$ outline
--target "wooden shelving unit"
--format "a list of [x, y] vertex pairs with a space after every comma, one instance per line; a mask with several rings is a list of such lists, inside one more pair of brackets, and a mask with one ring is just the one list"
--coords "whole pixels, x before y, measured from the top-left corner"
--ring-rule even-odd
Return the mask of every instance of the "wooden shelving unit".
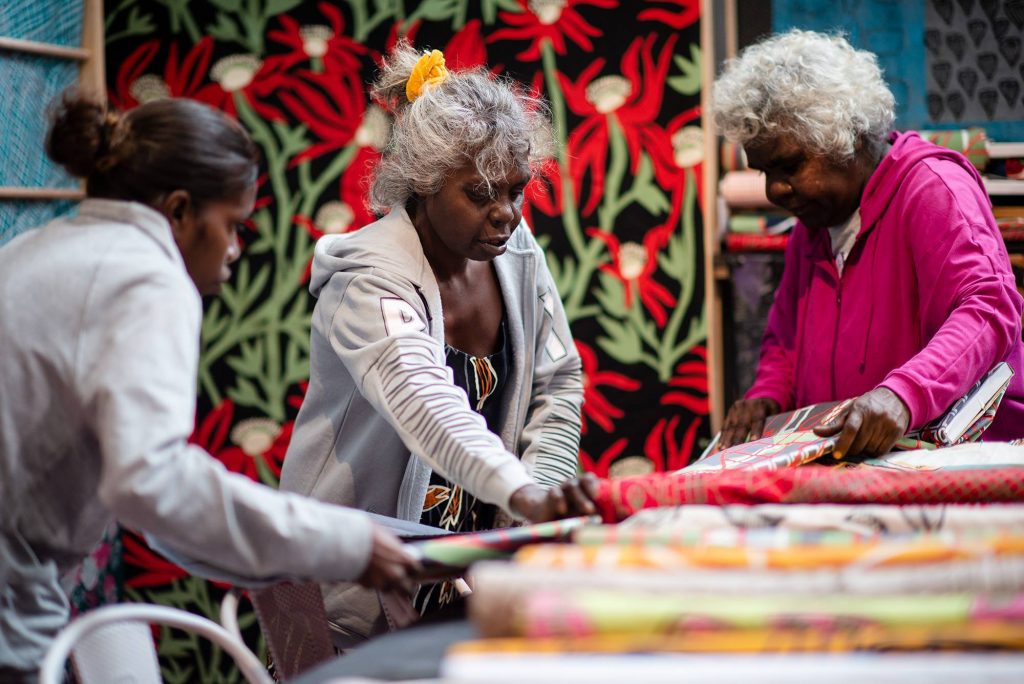
[[[83, 0], [82, 46], [77, 48], [10, 37], [0, 37], [0, 60], [5, 52], [10, 52], [76, 61], [80, 63], [79, 82], [82, 91], [101, 98], [105, 98], [105, 71], [103, 0]], [[84, 198], [84, 186], [79, 188], [53, 188], [0, 186], [0, 200], [38, 200], [45, 201], [75, 199]]]

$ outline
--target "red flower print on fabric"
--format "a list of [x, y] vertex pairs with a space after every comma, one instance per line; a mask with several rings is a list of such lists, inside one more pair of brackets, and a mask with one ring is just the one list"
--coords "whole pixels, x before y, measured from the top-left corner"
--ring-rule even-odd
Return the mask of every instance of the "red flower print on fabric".
[[662, 105], [663, 89], [651, 85], [665, 82], [677, 37], [670, 36], [655, 61], [654, 52], [655, 33], [644, 38], [637, 38], [628, 47], [621, 61], [621, 74], [598, 76], [605, 64], [604, 58], [597, 59], [584, 69], [575, 82], [559, 74], [566, 100], [572, 111], [585, 119], [569, 135], [568, 146], [572, 177], [581, 195], [584, 175], [589, 171], [591, 181], [587, 201], [581, 210], [584, 215], [592, 214], [603, 196], [610, 131], [609, 117], [614, 117], [626, 141], [634, 175], [638, 170], [642, 151], [650, 156], [659, 181], [666, 183], [674, 177], [676, 170], [671, 139], [665, 129], [655, 122]]
[[591, 228], [586, 231], [588, 235], [604, 241], [612, 258], [612, 264], [603, 264], [600, 269], [620, 281], [624, 287], [624, 303], [627, 308], [632, 306], [635, 292], [659, 327], [664, 327], [668, 317], [667, 311], [676, 305], [677, 299], [666, 287], [655, 280], [654, 276], [658, 269], [657, 258], [660, 250], [666, 245], [668, 234], [662, 226], [648, 231], [644, 238], [642, 245], [634, 242], [621, 243], [615, 235], [597, 228]]
[[677, 430], [681, 422], [681, 416], [675, 416], [669, 419], [663, 418], [658, 421], [645, 440], [644, 449], [645, 456], [653, 462], [655, 471], [673, 471], [685, 467], [694, 456], [694, 448], [696, 437], [702, 423], [702, 418], [692, 419], [681, 437], [677, 437]]
[[610, 466], [621, 454], [625, 449], [628, 443], [627, 438], [620, 438], [612, 443], [596, 460], [590, 457], [586, 451], [580, 449], [580, 462], [584, 472], [589, 472], [603, 478], [608, 477]]
[[275, 478], [280, 476], [281, 465], [292, 433], [293, 420], [281, 425], [268, 418], [255, 418], [242, 420], [233, 425], [234, 405], [230, 399], [225, 399], [207, 415], [201, 421], [189, 441], [205, 450], [223, 463], [228, 470], [242, 474], [256, 481], [261, 481], [258, 458]]
[[128, 587], [137, 588], [160, 586], [171, 584], [175, 581], [188, 577], [189, 573], [179, 566], [173, 563], [151, 549], [140, 536], [127, 530], [123, 530], [122, 536], [123, 552], [123, 559], [126, 566], [141, 570], [125, 582]]
[[327, 20], [328, 24], [301, 25], [294, 19], [286, 15], [279, 16], [281, 28], [267, 32], [267, 37], [279, 44], [289, 48], [289, 52], [276, 57], [282, 60], [282, 68], [290, 68], [306, 61], [321, 61], [325, 73], [344, 74], [361, 71], [363, 57], [369, 56], [378, 57], [376, 52], [346, 36], [344, 18], [339, 8], [327, 2], [320, 2], [317, 7]]
[[641, 385], [640, 381], [613, 371], [602, 370], [598, 369], [598, 360], [596, 352], [588, 345], [577, 340], [575, 344], [581, 357], [583, 373], [584, 397], [582, 431], [585, 435], [588, 430], [588, 419], [594, 422], [606, 432], [613, 432], [614, 421], [624, 416], [624, 411], [612, 405], [599, 388], [606, 387], [632, 392], [638, 390]]
[[583, 19], [576, 8], [586, 6], [610, 9], [618, 7], [618, 0], [518, 0], [522, 11], [518, 13], [504, 11], [499, 13], [501, 21], [509, 27], [497, 30], [488, 37], [488, 43], [504, 40], [530, 40], [530, 45], [516, 56], [519, 60], [532, 61], [540, 59], [542, 41], [549, 41], [556, 54], [566, 55], [566, 37], [587, 53], [595, 50], [591, 39], [603, 36], [601, 31]]
[[706, 347], [699, 345], [693, 348], [688, 355], [692, 358], [685, 359], [678, 364], [675, 370], [675, 374], [668, 382], [669, 387], [673, 388], [662, 396], [660, 403], [664, 405], [678, 406], [700, 416], [709, 414], [707, 365], [706, 358]]
[[110, 101], [123, 112], [150, 100], [168, 97], [197, 97], [204, 87], [204, 82], [213, 52], [213, 39], [207, 36], [194, 45], [179, 62], [177, 44], [172, 42], [169, 47], [167, 57], [163, 60], [164, 68], [162, 77], [151, 73], [145, 73], [160, 50], [160, 42], [156, 40], [148, 41], [142, 44], [125, 59], [119, 67], [114, 87], [109, 93]]
[[658, 21], [678, 30], [689, 26], [698, 20], [700, 16], [700, 0], [650, 0], [650, 2], [677, 6], [674, 10], [655, 8], [643, 10], [638, 15], [638, 19], [642, 21]]

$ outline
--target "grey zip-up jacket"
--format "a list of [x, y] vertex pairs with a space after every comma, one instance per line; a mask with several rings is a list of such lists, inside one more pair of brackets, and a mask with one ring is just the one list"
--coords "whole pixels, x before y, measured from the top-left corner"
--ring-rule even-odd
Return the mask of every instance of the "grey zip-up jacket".
[[371, 525], [365, 513], [274, 491], [228, 470], [218, 461], [187, 441], [194, 423], [202, 303], [162, 214], [137, 203], [91, 199], [82, 203], [77, 218], [62, 219], [18, 237], [0, 250], [0, 669], [34, 670], [57, 629], [67, 620], [68, 608], [57, 577], [91, 550], [112, 518], [157, 537], [166, 547], [214, 568], [249, 577], [295, 577], [337, 581], [357, 578], [366, 567], [371, 549]]
[[[483, 418], [472, 410], [464, 391], [455, 386], [445, 362], [443, 316], [439, 288], [406, 210], [398, 206], [384, 218], [352, 234], [323, 237], [316, 245], [310, 290], [318, 299], [313, 316], [311, 342], [311, 380], [283, 466], [281, 487], [322, 500], [418, 522], [432, 468], [481, 499], [507, 510], [510, 495], [525, 484], [555, 485], [576, 475], [583, 394], [581, 365], [560, 300], [542, 252], [524, 221], [513, 233], [506, 252], [494, 261], [507, 315], [513, 369], [503, 395], [500, 436], [489, 432]], [[373, 601], [344, 597], [336, 587], [325, 591], [329, 614], [338, 624], [363, 634], [372, 633]]]

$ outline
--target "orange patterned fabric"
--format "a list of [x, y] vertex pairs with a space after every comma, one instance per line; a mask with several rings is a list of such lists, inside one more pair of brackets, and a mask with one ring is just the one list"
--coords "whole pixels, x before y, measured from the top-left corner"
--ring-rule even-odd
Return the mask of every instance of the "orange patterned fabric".
[[605, 522], [617, 522], [642, 509], [689, 504], [835, 503], [866, 504], [917, 504], [1005, 502], [1024, 501], [1024, 468], [914, 472], [906, 472], [867, 468], [859, 469], [839, 469], [812, 465], [773, 471], [734, 471], [662, 474], [658, 473], [638, 477], [600, 481], [596, 502]]

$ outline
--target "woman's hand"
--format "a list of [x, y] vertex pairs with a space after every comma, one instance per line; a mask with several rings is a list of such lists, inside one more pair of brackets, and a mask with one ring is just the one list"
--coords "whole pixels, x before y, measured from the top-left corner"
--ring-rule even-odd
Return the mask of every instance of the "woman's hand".
[[597, 508], [593, 501], [596, 496], [599, 480], [592, 474], [586, 474], [563, 483], [558, 487], [545, 489], [537, 485], [527, 485], [515, 491], [510, 499], [510, 506], [514, 513], [534, 523], [548, 521], [561, 518], [582, 515], [592, 515], [597, 513]]
[[825, 437], [840, 434], [833, 452], [834, 458], [842, 458], [848, 454], [876, 456], [888, 453], [896, 443], [906, 432], [909, 421], [909, 411], [897, 395], [885, 387], [879, 387], [862, 395], [849, 405], [844, 412], [831, 422], [814, 429], [815, 434]]
[[730, 409], [723, 424], [718, 448], [725, 448], [748, 441], [748, 434], [750, 440], [761, 438], [766, 418], [779, 412], [780, 408], [779, 404], [774, 400], [766, 398], [757, 398], [736, 401]]
[[410, 594], [414, 591], [411, 575], [419, 570], [419, 563], [406, 551], [401, 542], [392, 532], [378, 525], [372, 525], [372, 544], [370, 561], [365, 571], [358, 579], [358, 583], [365, 587], [382, 591], [398, 589]]

